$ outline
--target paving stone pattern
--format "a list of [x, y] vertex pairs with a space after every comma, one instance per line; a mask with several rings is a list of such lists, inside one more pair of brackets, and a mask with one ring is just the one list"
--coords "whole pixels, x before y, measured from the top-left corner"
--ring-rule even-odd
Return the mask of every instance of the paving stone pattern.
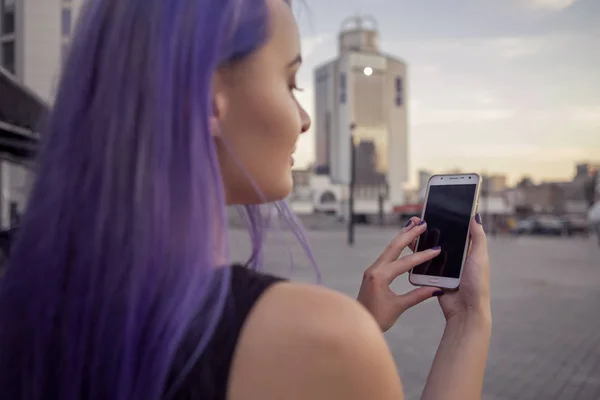
[[[600, 248], [593, 239], [573, 238], [512, 238], [490, 238], [489, 244], [492, 266], [492, 290], [493, 334], [484, 390], [484, 400], [556, 399], [575, 400], [600, 400]], [[432, 299], [403, 315], [397, 325], [386, 335], [402, 378], [408, 400], [419, 398], [444, 327], [444, 322], [436, 300]], [[394, 235], [394, 231], [364, 227], [357, 230], [355, 247], [348, 248], [344, 230], [308, 232], [314, 255], [318, 262], [323, 284], [352, 296], [356, 295], [364, 268], [370, 264]], [[270, 234], [265, 256], [266, 270], [302, 281], [315, 282], [316, 276], [301, 248], [290, 233], [274, 231]], [[247, 234], [235, 230], [232, 234], [232, 252], [235, 259], [242, 260], [248, 253]], [[405, 278], [401, 278], [393, 287], [399, 292], [412, 289]], [[290, 255], [294, 261], [291, 273]]]

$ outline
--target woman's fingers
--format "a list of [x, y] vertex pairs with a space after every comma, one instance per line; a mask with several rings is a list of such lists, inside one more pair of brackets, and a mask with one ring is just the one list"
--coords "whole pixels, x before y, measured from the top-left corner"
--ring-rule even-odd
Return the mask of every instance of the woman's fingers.
[[478, 259], [483, 258], [487, 259], [488, 255], [487, 243], [486, 236], [485, 232], [481, 223], [481, 218], [478, 213], [471, 221], [471, 227], [470, 231], [471, 239], [471, 253], [474, 258]]
[[[414, 224], [414, 226], [418, 225], [421, 221], [422, 220], [418, 217], [412, 217], [409, 221], [407, 225], [407, 227], [411, 225], [409, 224]], [[416, 252], [416, 247], [418, 239], [418, 238], [412, 241], [408, 246], [409, 248], [413, 253]]]
[[418, 239], [416, 239], [408, 246], [409, 248], [413, 253], [416, 252], [416, 247]]
[[385, 272], [386, 280], [390, 283], [394, 281], [399, 276], [411, 270], [411, 269], [436, 257], [440, 254], [441, 248], [436, 248], [427, 250], [408, 255], [385, 266]]
[[405, 310], [415, 306], [439, 293], [443, 293], [439, 288], [433, 287], [421, 287], [402, 295], [398, 295], [397, 298], [400, 306]]
[[426, 229], [426, 225], [424, 222], [420, 222], [415, 225], [415, 222], [411, 220], [411, 223], [406, 227], [397, 235], [391, 241], [373, 265], [375, 267], [396, 261], [404, 249], [416, 240]]

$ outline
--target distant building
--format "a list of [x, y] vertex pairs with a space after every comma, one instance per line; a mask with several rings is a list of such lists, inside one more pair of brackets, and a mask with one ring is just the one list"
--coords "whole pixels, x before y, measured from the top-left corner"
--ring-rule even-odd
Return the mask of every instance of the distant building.
[[594, 175], [598, 171], [600, 171], [600, 164], [585, 163], [581, 163], [576, 165], [576, 172], [574, 180], [584, 180], [588, 179]]
[[504, 175], [483, 175], [482, 178], [481, 187], [482, 193], [491, 194], [497, 194], [502, 192], [507, 189], [507, 177]]
[[600, 170], [597, 166], [589, 164], [577, 164], [573, 181], [545, 182], [535, 185], [529, 180], [524, 180], [515, 188], [507, 190], [504, 193], [507, 199], [522, 213], [537, 213], [570, 214], [585, 215], [590, 206], [592, 200], [589, 191], [594, 191], [594, 182], [596, 171]]
[[421, 191], [417, 189], [410, 189], [410, 188], [405, 190], [405, 195], [406, 203], [409, 204], [421, 204], [423, 200], [424, 196], [425, 195], [422, 195]]
[[316, 112], [314, 122], [316, 137], [316, 171], [327, 171], [334, 184], [347, 184], [350, 179], [350, 145], [351, 125], [354, 124], [354, 139], [356, 146], [356, 197], [375, 200], [383, 189], [387, 200], [395, 205], [404, 203], [404, 185], [408, 179], [408, 135], [407, 114], [408, 94], [406, 64], [400, 60], [382, 53], [379, 44], [379, 35], [374, 18], [358, 16], [345, 20], [339, 38], [339, 57], [317, 68], [314, 75]]
[[63, 59], [67, 53], [69, 44], [77, 16], [83, 0], [0, 0], [0, 65], [15, 76], [17, 80], [32, 90], [46, 102], [52, 101], [60, 70]]
[[418, 173], [418, 186], [419, 190], [426, 188], [430, 178], [431, 178], [433, 174], [429, 171], [425, 170], [419, 170]]
[[579, 191], [583, 191], [583, 198], [581, 202], [586, 204], [590, 208], [595, 202], [600, 201], [600, 164], [584, 163], [576, 165], [576, 173], [572, 183], [579, 185]]
[[429, 180], [433, 175], [430, 171], [422, 170], [418, 170], [418, 182], [417, 199], [412, 199], [417, 201], [409, 201], [413, 203], [416, 202], [420, 202], [424, 201], [427, 191], [427, 187]]
[[512, 197], [518, 199], [519, 203], [515, 204], [516, 211], [539, 213], [551, 213], [558, 214], [564, 212], [566, 199], [564, 187], [560, 184], [551, 182], [546, 182], [541, 184], [518, 188], [519, 194]]
[[47, 110], [47, 105], [52, 102], [55, 88], [63, 59], [66, 54], [78, 11], [83, 0], [0, 0], [0, 134], [2, 139], [0, 147], [0, 227], [4, 229], [19, 224], [19, 217], [25, 208], [31, 183], [34, 177], [30, 164], [40, 136], [37, 130], [40, 118]]
[[39, 136], [36, 128], [40, 119], [47, 111], [47, 105], [31, 91], [17, 81], [11, 73], [0, 67], [0, 229], [4, 229], [18, 225], [20, 217], [25, 208], [33, 175], [31, 167], [31, 162], [38, 148]]
[[311, 179], [313, 175], [313, 171], [310, 169], [297, 169], [292, 170], [293, 188], [292, 193], [289, 200], [294, 201], [302, 200], [307, 201], [312, 201], [312, 196]]

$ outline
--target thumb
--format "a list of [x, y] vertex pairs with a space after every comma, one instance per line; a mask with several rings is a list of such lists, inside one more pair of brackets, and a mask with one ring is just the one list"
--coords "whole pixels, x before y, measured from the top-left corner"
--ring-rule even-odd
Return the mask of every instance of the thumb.
[[486, 235], [484, 231], [480, 214], [477, 214], [472, 220], [470, 229], [471, 243], [470, 256], [477, 260], [487, 257], [488, 252], [487, 245]]
[[420, 303], [434, 296], [434, 293], [439, 292], [441, 289], [434, 287], [422, 287], [414, 290], [405, 294], [398, 296], [398, 300], [405, 310], [415, 306]]

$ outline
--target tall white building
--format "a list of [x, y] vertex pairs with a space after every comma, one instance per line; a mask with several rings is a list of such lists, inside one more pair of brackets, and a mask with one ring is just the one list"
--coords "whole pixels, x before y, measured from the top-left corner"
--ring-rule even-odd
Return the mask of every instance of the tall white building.
[[52, 102], [63, 58], [66, 53], [71, 35], [75, 26], [75, 22], [83, 0], [0, 0], [0, 65], [14, 75], [18, 81], [22, 83], [47, 102]]
[[315, 72], [315, 102], [316, 162], [317, 172], [330, 175], [334, 183], [348, 183], [350, 179], [350, 147], [351, 125], [354, 126], [353, 136], [356, 147], [355, 180], [357, 198], [377, 198], [383, 187], [391, 206], [404, 204], [404, 185], [408, 180], [408, 134], [407, 111], [408, 96], [406, 63], [383, 53], [379, 45], [379, 36], [375, 20], [371, 17], [357, 16], [344, 21], [339, 38], [339, 54], [337, 58], [317, 68]]

